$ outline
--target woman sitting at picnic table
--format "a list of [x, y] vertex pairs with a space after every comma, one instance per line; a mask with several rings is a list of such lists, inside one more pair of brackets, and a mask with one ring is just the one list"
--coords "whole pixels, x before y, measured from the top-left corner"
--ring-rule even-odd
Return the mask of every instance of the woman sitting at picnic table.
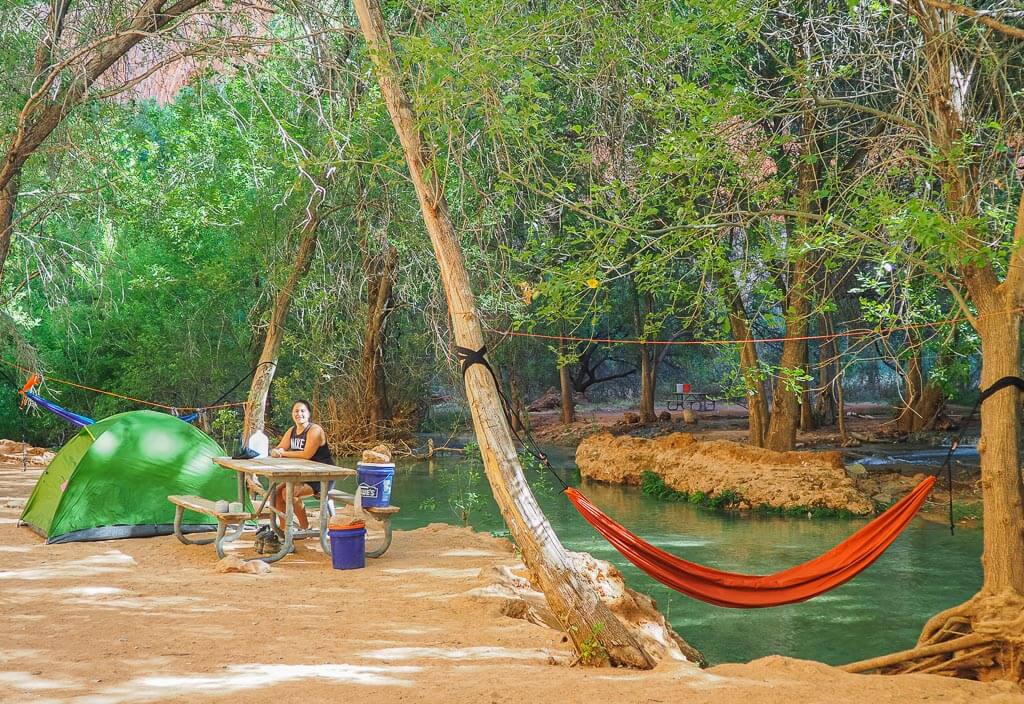
[[[309, 401], [299, 399], [292, 406], [292, 417], [295, 425], [287, 430], [277, 447], [270, 450], [270, 456], [311, 460], [315, 462], [333, 465], [333, 460], [324, 429], [319, 425], [312, 422], [312, 410]], [[322, 489], [321, 482], [310, 482], [296, 486], [293, 499], [294, 512], [302, 529], [308, 529], [309, 521], [302, 499], [308, 496], [319, 496]], [[285, 485], [278, 485], [272, 498], [272, 505], [283, 515], [285, 508]], [[283, 530], [283, 518], [278, 518], [278, 525]], [[329, 482], [328, 491], [332, 488], [333, 482]]]

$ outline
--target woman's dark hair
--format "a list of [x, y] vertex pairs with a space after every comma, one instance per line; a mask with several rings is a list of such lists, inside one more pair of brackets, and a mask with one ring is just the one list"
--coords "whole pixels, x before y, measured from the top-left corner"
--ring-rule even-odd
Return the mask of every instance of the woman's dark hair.
[[304, 399], [297, 399], [293, 404], [293, 408], [295, 404], [303, 404], [306, 408], [310, 415], [310, 421], [313, 417], [313, 411], [312, 406], [310, 402]]

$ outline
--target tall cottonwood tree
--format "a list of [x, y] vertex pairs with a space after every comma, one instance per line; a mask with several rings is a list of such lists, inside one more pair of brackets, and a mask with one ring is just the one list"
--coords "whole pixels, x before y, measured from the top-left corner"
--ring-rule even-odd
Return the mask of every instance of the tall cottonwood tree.
[[[171, 35], [181, 22], [207, 0], [144, 0], [140, 2], [95, 2], [73, 3], [69, 0], [51, 0], [46, 7], [45, 21], [41, 22], [31, 68], [23, 73], [21, 95], [10, 132], [4, 141], [0, 170], [0, 281], [10, 251], [21, 179], [26, 163], [73, 110], [90, 99], [94, 88], [111, 73], [110, 69], [127, 57], [141, 43]], [[103, 87], [104, 94], [126, 89], [137, 80], [191, 53], [209, 52], [210, 47], [191, 46], [180, 37], [183, 43], [156, 58], [140, 57], [127, 82]], [[25, 19], [35, 13], [37, 6], [22, 8]]]
[[[898, 193], [883, 209], [885, 224], [896, 228], [912, 222], [910, 233], [929, 248], [915, 262], [928, 267], [934, 278], [944, 284], [976, 331], [981, 344], [981, 390], [1002, 378], [1021, 376], [1021, 324], [1024, 301], [1024, 190], [1014, 170], [1015, 153], [1006, 144], [1024, 129], [1013, 85], [1021, 85], [1024, 43], [1015, 37], [1021, 31], [987, 15], [980, 28], [967, 9], [936, 0], [910, 0], [906, 7], [914, 21], [894, 28], [912, 41], [911, 64], [899, 75], [903, 111], [885, 116], [907, 136], [898, 160], [922, 151], [914, 162], [921, 188], [908, 195]], [[967, 602], [936, 615], [925, 626], [915, 649], [848, 666], [855, 671], [883, 668], [936, 672], [986, 679], [1001, 677], [1020, 681], [1024, 673], [1024, 560], [1024, 486], [1021, 475], [1020, 448], [1021, 403], [1013, 387], [997, 392], [982, 404], [979, 444], [985, 519], [982, 562], [985, 574], [980, 591]], [[849, 109], [860, 108], [851, 100]]]

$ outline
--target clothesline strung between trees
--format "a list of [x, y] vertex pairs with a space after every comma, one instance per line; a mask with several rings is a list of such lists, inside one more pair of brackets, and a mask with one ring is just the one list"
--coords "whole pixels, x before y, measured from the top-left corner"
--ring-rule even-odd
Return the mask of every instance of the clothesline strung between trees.
[[[146, 400], [58, 378], [46, 376], [44, 381], [62, 384], [68, 386], [101, 394], [168, 411], [175, 414], [179, 411], [190, 411], [195, 412], [221, 409], [225, 408], [245, 406], [248, 402], [244, 401], [224, 403], [219, 403], [203, 406], [174, 406]], [[1, 363], [30, 375], [35, 373], [30, 369], [21, 365], [0, 359]]]
[[[923, 323], [917, 323], [878, 329], [866, 328], [854, 329], [827, 334], [784, 337], [737, 339], [691, 340], [658, 340], [595, 338], [535, 333], [512, 330], [501, 330], [487, 327], [488, 332], [503, 336], [531, 338], [568, 342], [581, 342], [609, 344], [658, 345], [664, 346], [675, 345], [685, 346], [746, 344], [751, 343], [782, 343], [787, 341], [814, 340], [832, 341], [839, 338], [852, 337], [884, 336], [892, 333], [946, 326], [970, 321], [967, 315]], [[986, 314], [978, 314], [972, 319], [977, 320], [987, 317], [1024, 312], [1024, 307], [1018, 307]]]
[[[818, 335], [740, 339], [693, 340], [656, 340], [597, 338], [536, 333], [488, 328], [487, 331], [505, 337], [518, 337], [551, 340], [562, 342], [581, 342], [607, 344], [703, 346], [757, 343], [778, 343], [790, 340], [821, 341], [829, 342], [839, 338], [882, 336], [894, 333], [953, 325], [968, 321], [967, 316], [958, 316], [941, 320], [875, 329], [863, 328]], [[45, 381], [56, 383], [109, 396], [176, 413], [180, 411], [205, 411], [236, 407], [244, 407], [249, 401], [221, 403], [219, 398], [215, 404], [203, 406], [174, 406], [138, 398], [54, 377], [46, 376]], [[975, 320], [990, 316], [1024, 312], [1024, 306], [996, 312], [976, 315]], [[1, 363], [28, 374], [35, 373], [31, 369], [0, 358]], [[257, 370], [255, 369], [231, 388], [228, 393]]]

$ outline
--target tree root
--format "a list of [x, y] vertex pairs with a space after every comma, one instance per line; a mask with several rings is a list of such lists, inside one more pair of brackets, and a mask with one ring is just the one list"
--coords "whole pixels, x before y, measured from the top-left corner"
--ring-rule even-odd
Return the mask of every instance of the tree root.
[[979, 594], [967, 602], [936, 615], [925, 626], [915, 648], [845, 665], [841, 669], [855, 673], [877, 672], [883, 674], [927, 673], [981, 680], [1003, 679], [1021, 683], [1024, 667], [1024, 596], [1013, 592], [997, 594]]

